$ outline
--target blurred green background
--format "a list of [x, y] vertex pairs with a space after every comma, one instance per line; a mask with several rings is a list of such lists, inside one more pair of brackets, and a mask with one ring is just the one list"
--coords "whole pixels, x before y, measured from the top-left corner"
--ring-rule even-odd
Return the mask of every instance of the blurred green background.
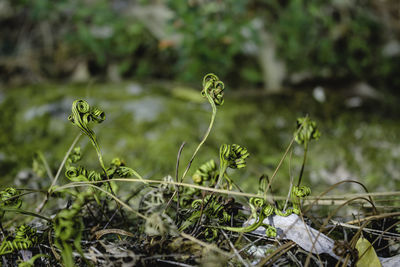
[[[321, 139], [311, 144], [306, 181], [319, 191], [340, 180], [351, 178], [364, 183], [374, 190], [394, 190], [400, 183], [400, 126], [399, 122], [400, 52], [400, 2], [396, 0], [318, 0], [220, 1], [194, 0], [190, 1], [64, 0], [2, 0], [0, 4], [0, 185], [15, 183], [19, 186], [46, 186], [50, 182], [34, 163], [36, 151], [42, 151], [54, 173], [78, 131], [66, 120], [73, 100], [83, 98], [103, 109], [107, 116], [106, 123], [95, 127], [107, 162], [117, 155], [147, 178], [160, 178], [174, 172], [177, 151], [183, 140], [187, 142], [181, 161], [183, 168], [207, 128], [211, 110], [200, 94], [202, 76], [210, 72], [217, 74], [226, 85], [226, 103], [219, 110], [215, 127], [209, 139], [194, 162], [192, 171], [209, 158], [218, 159], [218, 148], [223, 143], [237, 143], [248, 148], [251, 154], [247, 169], [235, 172], [233, 176], [247, 190], [256, 190], [258, 177], [263, 173], [272, 174], [293, 134], [297, 117], [308, 114], [318, 122], [322, 133]], [[273, 188], [284, 194], [290, 176], [296, 176], [301, 164], [301, 147], [295, 147], [291, 161], [285, 162]], [[84, 149], [86, 162], [93, 168], [98, 168], [94, 152], [86, 139], [82, 138], [80, 144]]]

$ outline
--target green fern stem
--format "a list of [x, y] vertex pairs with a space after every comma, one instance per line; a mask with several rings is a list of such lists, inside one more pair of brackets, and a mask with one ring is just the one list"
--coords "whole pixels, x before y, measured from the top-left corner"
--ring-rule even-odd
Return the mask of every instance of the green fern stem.
[[208, 128], [206, 132], [201, 141], [195, 150], [181, 178], [181, 182], [183, 181], [187, 173], [188, 172], [193, 161], [198, 152], [207, 139], [210, 133], [214, 123], [217, 111], [217, 105], [221, 105], [224, 103], [223, 94], [224, 86], [223, 82], [219, 80], [217, 76], [213, 74], [207, 74], [203, 79], [203, 89], [201, 94], [206, 97], [212, 108], [212, 114], [210, 123]]

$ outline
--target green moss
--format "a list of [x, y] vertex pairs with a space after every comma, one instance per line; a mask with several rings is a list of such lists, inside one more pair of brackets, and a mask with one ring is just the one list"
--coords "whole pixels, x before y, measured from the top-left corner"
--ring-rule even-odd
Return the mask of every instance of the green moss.
[[[197, 101], [191, 102], [179, 96], [174, 97], [174, 93], [161, 85], [144, 87], [136, 94], [129, 93], [127, 88], [132, 85], [128, 82], [116, 85], [59, 86], [50, 85], [16, 88], [7, 91], [6, 100], [1, 104], [0, 121], [1, 129], [0, 144], [2, 183], [9, 183], [18, 171], [31, 167], [34, 154], [38, 149], [42, 151], [53, 170], [57, 169], [67, 149], [79, 131], [66, 122], [72, 100], [78, 98], [89, 98], [92, 104], [102, 106], [108, 116], [102, 127], [94, 128], [99, 139], [106, 164], [115, 156], [121, 157], [133, 168], [139, 170], [144, 177], [159, 178], [175, 172], [176, 156], [182, 142], [186, 142], [180, 161], [182, 173], [190, 157], [208, 126], [210, 111], [207, 103]], [[400, 182], [394, 180], [398, 169], [394, 161], [400, 150], [398, 145], [400, 126], [393, 120], [379, 116], [367, 116], [360, 110], [339, 112], [335, 102], [321, 105], [299, 93], [294, 98], [278, 97], [260, 98], [256, 100], [246, 99], [229, 99], [219, 111], [214, 130], [193, 163], [189, 176], [204, 162], [213, 157], [218, 162], [218, 149], [221, 143], [236, 143], [245, 146], [251, 154], [247, 169], [236, 171], [232, 176], [247, 192], [256, 190], [259, 176], [264, 173], [271, 175], [278, 163], [291, 139], [296, 126], [296, 118], [309, 112], [311, 117], [316, 118], [322, 135], [319, 141], [311, 144], [303, 183], [311, 183], [313, 190], [317, 192], [340, 180], [348, 178], [358, 179], [369, 187], [386, 186], [388, 190]], [[290, 160], [285, 161], [274, 182], [273, 190], [285, 195], [290, 174], [297, 173], [301, 165], [301, 146], [295, 146]], [[90, 153], [85, 159], [96, 157], [87, 140], [81, 140], [82, 153]], [[94, 169], [98, 168], [97, 162], [83, 162], [87, 166]]]

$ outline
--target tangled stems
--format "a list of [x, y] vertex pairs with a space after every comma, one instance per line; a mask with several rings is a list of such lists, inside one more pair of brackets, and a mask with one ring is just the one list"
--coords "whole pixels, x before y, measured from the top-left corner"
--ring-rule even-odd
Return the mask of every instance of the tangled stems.
[[[47, 258], [50, 256], [48, 255], [41, 254], [37, 254], [31, 258], [27, 261], [20, 262], [18, 265], [18, 267], [34, 267], [35, 265], [34, 263], [38, 258], [43, 257]], [[18, 261], [17, 262], [18, 264]]]
[[[69, 156], [65, 163], [66, 169], [65, 174], [66, 178], [67, 178], [73, 182], [84, 182], [89, 181], [96, 182], [103, 181], [104, 175], [100, 173], [93, 170], [88, 170], [84, 167], [80, 165], [74, 166], [77, 162], [81, 160], [81, 156], [80, 147], [75, 147], [72, 152]], [[133, 176], [138, 175], [134, 170], [126, 166], [122, 160], [118, 158], [114, 158], [111, 162], [110, 167], [107, 168], [106, 172], [109, 179], [116, 177], [124, 178]], [[111, 187], [115, 188], [116, 184], [112, 182], [104, 184], [108, 191], [112, 192]], [[97, 196], [95, 193], [96, 201], [98, 202]], [[139, 176], [140, 180], [142, 178]]]
[[[273, 206], [268, 203], [266, 199], [258, 197], [251, 197], [249, 200], [249, 205], [251, 209], [251, 216], [255, 219], [254, 223], [248, 226], [244, 227], [224, 227], [221, 229], [242, 233], [251, 232], [255, 230], [259, 227], [264, 227], [266, 231], [266, 235], [269, 237], [276, 237], [276, 228], [267, 224], [264, 224], [264, 219], [273, 214], [275, 210]], [[260, 177], [259, 182], [258, 194], [262, 194], [265, 190], [267, 183], [267, 176], [264, 175]]]
[[223, 97], [224, 93], [224, 83], [214, 74], [211, 73], [206, 75], [203, 79], [203, 89], [201, 93], [203, 97], [205, 96], [209, 102], [212, 108], [212, 115], [210, 123], [208, 128], [205, 134], [192, 156], [181, 178], [181, 182], [182, 182], [190, 168], [191, 165], [197, 153], [208, 137], [210, 133], [214, 123], [217, 111], [217, 106], [223, 105], [224, 101]]
[[[254, 224], [244, 227], [218, 227], [216, 228], [242, 233], [251, 232], [255, 230], [260, 227], [264, 227], [266, 231], [266, 237], [276, 237], [276, 228], [263, 222], [265, 218], [274, 214], [274, 213], [279, 216], [287, 217], [293, 213], [300, 214], [301, 210], [301, 206], [300, 200], [306, 196], [310, 195], [311, 191], [309, 187], [304, 186], [300, 187], [294, 186], [291, 193], [291, 198], [293, 206], [285, 211], [281, 211], [276, 206], [275, 208], [264, 199], [257, 197], [253, 197], [249, 199], [249, 204], [251, 208], [252, 212], [252, 216], [255, 220]], [[258, 209], [259, 213], [257, 214]]]
[[231, 227], [227, 226], [221, 227], [217, 227], [217, 228], [230, 231], [242, 233], [252, 232], [253, 231], [260, 227], [264, 227], [266, 231], [266, 236], [269, 237], [276, 237], [276, 228], [263, 222], [265, 218], [266, 218], [274, 213], [274, 208], [269, 204], [264, 202], [263, 199], [259, 198], [253, 198], [249, 201], [256, 205], [261, 204], [263, 205], [260, 207], [260, 211], [258, 217], [255, 213], [251, 215], [256, 218], [255, 222], [252, 224], [248, 226], [244, 227]]
[[212, 195], [208, 195], [203, 199], [197, 199], [192, 202], [191, 206], [195, 210], [187, 220], [180, 226], [179, 231], [181, 232], [191, 225], [196, 223], [200, 219], [203, 214], [209, 219], [218, 219], [219, 222], [224, 223], [228, 223], [232, 218], [225, 208], [227, 208], [221, 203], [221, 199], [216, 198]]
[[301, 211], [301, 199], [302, 199], [311, 194], [311, 190], [310, 188], [306, 186], [302, 186], [298, 187], [299, 186], [293, 186], [291, 193], [291, 197], [292, 207], [289, 208], [285, 210], [281, 210], [276, 207], [275, 210], [275, 214], [279, 216], [286, 217], [292, 214], [293, 213], [299, 215]]
[[[276, 237], [276, 228], [267, 224], [263, 222], [265, 218], [274, 214], [285, 217], [289, 216], [293, 213], [300, 214], [301, 210], [301, 199], [311, 194], [310, 188], [305, 186], [298, 187], [297, 185], [292, 188], [291, 195], [292, 207], [287, 209], [285, 212], [276, 207], [274, 207], [268, 203], [266, 199], [258, 197], [251, 197], [249, 200], [249, 205], [251, 209], [251, 216], [255, 219], [254, 223], [248, 226], [244, 227], [218, 227], [218, 228], [231, 231], [244, 233], [247, 232], [251, 232], [255, 230], [259, 227], [264, 227], [266, 231], [266, 236], [271, 237]], [[267, 176], [263, 175], [259, 180], [258, 194], [262, 194], [265, 190], [267, 185]]]

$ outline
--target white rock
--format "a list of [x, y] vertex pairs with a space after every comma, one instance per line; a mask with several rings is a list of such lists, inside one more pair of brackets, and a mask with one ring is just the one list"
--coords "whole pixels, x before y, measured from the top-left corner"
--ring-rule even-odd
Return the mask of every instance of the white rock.
[[[295, 214], [291, 214], [290, 216], [285, 217], [274, 215], [264, 219], [264, 223], [274, 226], [277, 230], [277, 238], [282, 239], [290, 240], [294, 242], [303, 249], [309, 253], [312, 249], [312, 253], [319, 254], [325, 253], [339, 260], [341, 259], [333, 252], [334, 242], [332, 239], [315, 229], [305, 224], [299, 216]], [[400, 255], [387, 258], [378, 257], [383, 267], [395, 267], [400, 266]], [[261, 235], [265, 235], [265, 228], [260, 227], [251, 233]], [[251, 219], [243, 224], [247, 226], [254, 223], [255, 219]], [[257, 250], [259, 255], [261, 252]]]
[[[281, 239], [288, 239], [294, 242], [302, 248], [307, 251], [311, 251], [316, 254], [326, 253], [337, 259], [341, 258], [333, 253], [334, 242], [332, 239], [321, 233], [317, 230], [312, 228], [305, 224], [299, 216], [295, 214], [291, 214], [290, 216], [284, 217], [279, 216], [275, 215], [264, 219], [264, 223], [274, 226], [277, 230], [277, 237]], [[253, 231], [252, 233], [261, 235], [265, 235], [265, 230], [262, 226]], [[250, 224], [254, 223], [254, 218], [245, 223], [246, 226]]]

